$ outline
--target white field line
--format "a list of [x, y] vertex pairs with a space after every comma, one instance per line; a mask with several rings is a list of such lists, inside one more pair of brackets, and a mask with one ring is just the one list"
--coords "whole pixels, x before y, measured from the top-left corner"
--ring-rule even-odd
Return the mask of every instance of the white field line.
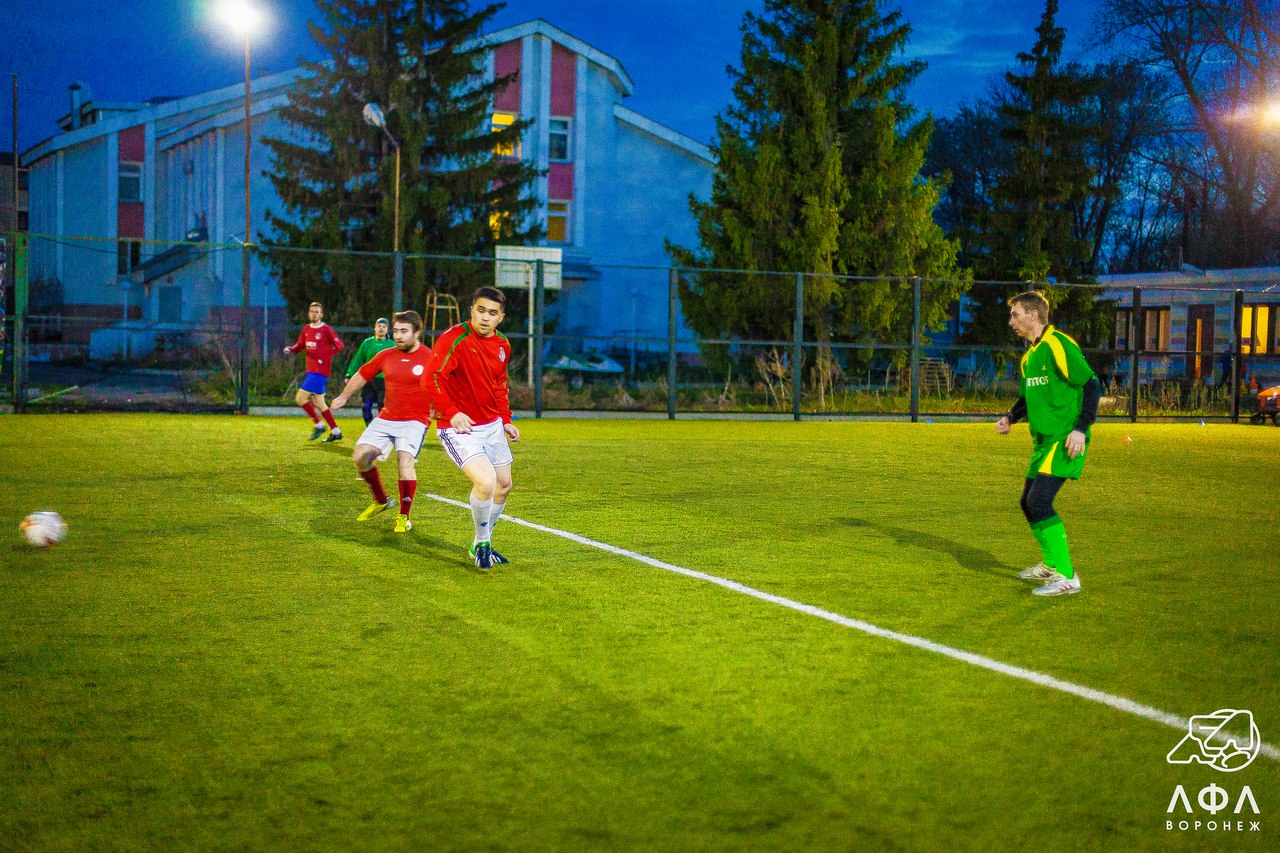
[[[655, 568], [711, 583], [732, 591], [784, 607], [874, 636], [893, 640], [910, 646], [939, 654], [985, 669], [1073, 695], [1186, 732], [1190, 721], [1186, 718], [1112, 694], [1058, 679], [1052, 676], [937, 643], [927, 639], [882, 628], [876, 625], [756, 589], [731, 580], [678, 566], [635, 552], [562, 530], [542, 525], [504, 514], [502, 520], [565, 539], [583, 545], [637, 561]], [[428, 498], [470, 511], [469, 504], [428, 492]], [[1262, 741], [1259, 752], [1280, 761], [1280, 748]], [[1220, 732], [1218, 739], [1233, 737], [1239, 742], [1247, 742], [1248, 738]]]

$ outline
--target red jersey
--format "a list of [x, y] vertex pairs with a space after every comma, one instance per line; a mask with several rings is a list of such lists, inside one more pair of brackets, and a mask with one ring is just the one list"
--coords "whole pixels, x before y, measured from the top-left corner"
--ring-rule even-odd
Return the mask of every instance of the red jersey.
[[309, 324], [302, 329], [296, 343], [287, 349], [295, 353], [306, 350], [306, 371], [319, 374], [326, 377], [330, 375], [333, 355], [343, 350], [344, 346], [336, 332], [326, 324], [322, 323], [319, 327], [314, 327]]
[[419, 345], [416, 350], [407, 353], [394, 346], [375, 354], [368, 362], [360, 367], [359, 373], [367, 381], [371, 380], [381, 372], [385, 379], [385, 402], [379, 413], [379, 417], [393, 421], [406, 421], [415, 420], [429, 426], [431, 401], [422, 385], [422, 380], [426, 376], [431, 352], [427, 346]]
[[449, 329], [438, 338], [432, 349], [427, 371], [422, 378], [422, 384], [434, 407], [438, 428], [450, 427], [452, 417], [461, 411], [478, 424], [489, 423], [499, 418], [505, 424], [512, 423], [507, 372], [512, 346], [504, 336], [496, 332], [487, 338], [479, 335], [466, 322]]

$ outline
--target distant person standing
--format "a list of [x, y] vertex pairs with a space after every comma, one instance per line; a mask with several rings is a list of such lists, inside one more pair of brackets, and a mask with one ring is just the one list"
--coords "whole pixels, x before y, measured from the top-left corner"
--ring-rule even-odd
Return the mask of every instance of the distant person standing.
[[1022, 293], [1009, 300], [1010, 310], [1009, 327], [1031, 345], [1021, 360], [1020, 397], [1009, 413], [996, 422], [997, 432], [1007, 436], [1013, 423], [1025, 418], [1028, 422], [1033, 442], [1033, 455], [1027, 471], [1021, 502], [1022, 511], [1042, 551], [1042, 562], [1018, 574], [1021, 579], [1045, 581], [1033, 593], [1044, 596], [1078, 593], [1081, 589], [1079, 576], [1072, 564], [1063, 523], [1052, 503], [1066, 480], [1080, 478], [1101, 393], [1100, 384], [1075, 341], [1049, 325], [1049, 303], [1039, 291]]
[[383, 486], [376, 461], [388, 458], [392, 449], [396, 450], [399, 490], [399, 510], [394, 532], [405, 533], [412, 529], [410, 515], [417, 484], [415, 463], [429, 426], [431, 402], [422, 385], [431, 352], [419, 340], [422, 327], [421, 317], [414, 310], [393, 314], [393, 346], [377, 353], [354, 374], [333, 402], [333, 409], [341, 409], [351, 396], [379, 374], [386, 378], [386, 405], [358, 438], [352, 456], [357, 471], [369, 486], [373, 501], [356, 519], [363, 523], [392, 506]]
[[[346, 371], [346, 377], [349, 381], [359, 368], [379, 352], [396, 346], [395, 341], [388, 337], [389, 324], [386, 318], [378, 318], [375, 323], [373, 335], [363, 340], [351, 359]], [[367, 427], [374, 418], [373, 411], [375, 405], [381, 412], [385, 395], [385, 384], [383, 375], [379, 374], [364, 385], [362, 389], [362, 416]]]
[[330, 433], [325, 442], [341, 441], [342, 433], [324, 399], [334, 355], [343, 349], [343, 344], [335, 331], [323, 321], [323, 308], [319, 302], [311, 302], [308, 310], [309, 324], [302, 329], [294, 345], [284, 347], [284, 353], [306, 352], [306, 374], [295, 398], [296, 402], [312, 420], [314, 428], [310, 440], [318, 439], [325, 432], [325, 424], [329, 426]]
[[507, 371], [511, 354], [510, 342], [496, 330], [504, 318], [505, 296], [494, 287], [479, 287], [473, 297], [469, 320], [442, 333], [432, 349], [430, 361], [422, 382], [434, 408], [440, 442], [449, 456], [471, 481], [470, 505], [475, 533], [470, 551], [476, 566], [483, 570], [510, 562], [492, 547], [492, 534], [512, 486], [512, 455], [507, 441], [519, 441], [520, 432], [512, 422]]

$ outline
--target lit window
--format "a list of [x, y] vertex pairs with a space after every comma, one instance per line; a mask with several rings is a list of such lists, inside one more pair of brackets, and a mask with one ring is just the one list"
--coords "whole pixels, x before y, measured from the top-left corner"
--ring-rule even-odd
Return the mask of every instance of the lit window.
[[120, 162], [119, 166], [118, 181], [118, 202], [138, 202], [143, 201], [142, 192], [142, 164], [134, 162]]
[[568, 243], [569, 201], [548, 201], [547, 226], [547, 241], [555, 243]]
[[551, 161], [565, 162], [570, 160], [570, 120], [563, 118], [551, 118], [549, 124], [549, 157]]
[[[518, 116], [510, 113], [494, 113], [491, 122], [491, 131], [496, 134], [510, 128], [517, 120]], [[519, 139], [515, 138], [495, 145], [493, 151], [495, 155], [503, 157], [520, 157]]]
[[1241, 353], [1246, 354], [1268, 354], [1273, 351], [1269, 344], [1273, 336], [1272, 327], [1276, 312], [1271, 311], [1273, 306], [1265, 304], [1255, 304], [1243, 306], [1241, 330]]
[[1170, 340], [1170, 307], [1144, 309], [1144, 350], [1148, 352], [1163, 352], [1169, 350]]

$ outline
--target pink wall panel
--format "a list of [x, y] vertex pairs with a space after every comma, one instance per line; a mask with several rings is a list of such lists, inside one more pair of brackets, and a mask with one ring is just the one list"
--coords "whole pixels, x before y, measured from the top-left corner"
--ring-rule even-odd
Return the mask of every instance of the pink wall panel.
[[549, 163], [548, 183], [549, 198], [557, 200], [572, 200], [574, 196], [573, 163]]
[[118, 238], [144, 239], [144, 204], [137, 202], [122, 202], [118, 204], [117, 228]]
[[576, 96], [576, 69], [577, 63], [576, 54], [558, 44], [552, 44], [551, 91], [551, 113], [556, 116], [571, 117], [575, 116]]
[[496, 80], [514, 73], [516, 77], [506, 88], [498, 92], [495, 97], [495, 108], [500, 111], [516, 113], [520, 112], [521, 90], [520, 73], [521, 69], [522, 49], [521, 41], [517, 40], [498, 45], [494, 50], [494, 68]]
[[118, 161], [145, 162], [145, 128], [141, 124], [118, 132]]

